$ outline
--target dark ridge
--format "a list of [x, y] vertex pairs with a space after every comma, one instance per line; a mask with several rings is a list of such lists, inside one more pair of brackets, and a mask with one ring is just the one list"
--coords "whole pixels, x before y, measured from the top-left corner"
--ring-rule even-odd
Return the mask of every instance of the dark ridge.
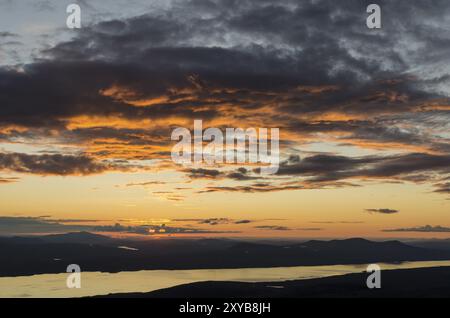
[[[162, 269], [203, 269], [281, 267], [319, 265], [358, 264], [388, 262], [392, 263], [410, 261], [450, 260], [450, 250], [440, 250], [411, 246], [398, 241], [375, 242], [359, 238], [353, 239], [325, 241], [314, 240], [303, 243], [276, 245], [254, 242], [247, 242], [224, 239], [184, 239], [139, 241], [116, 239], [86, 232], [28, 238], [15, 237], [11, 238], [0, 238], [0, 246], [3, 258], [8, 261], [0, 262], [0, 276], [14, 276], [65, 272], [68, 264], [82, 264], [82, 271], [96, 271], [111, 272]], [[132, 249], [117, 248], [123, 245]]]

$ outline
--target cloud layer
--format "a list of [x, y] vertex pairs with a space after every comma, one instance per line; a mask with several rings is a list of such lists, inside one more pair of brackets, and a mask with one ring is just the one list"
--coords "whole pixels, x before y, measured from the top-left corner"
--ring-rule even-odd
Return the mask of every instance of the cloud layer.
[[[383, 11], [383, 29], [371, 31], [365, 27], [366, 7], [371, 2], [355, 0], [338, 1], [248, 0], [242, 1], [196, 0], [169, 3], [166, 11], [144, 11], [141, 15], [123, 18], [109, 17], [86, 26], [69, 39], [61, 40], [36, 53], [34, 59], [23, 65], [8, 65], [0, 68], [0, 143], [10, 145], [44, 144], [53, 147], [53, 152], [37, 153], [0, 151], [0, 169], [1, 173], [49, 175], [88, 175], [117, 171], [158, 168], [182, 173], [190, 182], [211, 181], [196, 192], [204, 194], [218, 192], [265, 193], [271, 192], [360, 186], [366, 181], [427, 183], [436, 193], [447, 194], [450, 156], [449, 129], [449, 63], [450, 36], [445, 32], [450, 10], [449, 1], [380, 1]], [[194, 119], [203, 119], [206, 127], [280, 127], [283, 163], [276, 175], [263, 180], [254, 167], [206, 167], [187, 169], [174, 166], [170, 161], [170, 132], [177, 126], [190, 127]], [[318, 143], [324, 151], [302, 152], [303, 147]], [[0, 38], [16, 38], [16, 34], [1, 32]], [[184, 195], [174, 195], [172, 201], [183, 201]], [[17, 180], [4, 178], [2, 184]]]

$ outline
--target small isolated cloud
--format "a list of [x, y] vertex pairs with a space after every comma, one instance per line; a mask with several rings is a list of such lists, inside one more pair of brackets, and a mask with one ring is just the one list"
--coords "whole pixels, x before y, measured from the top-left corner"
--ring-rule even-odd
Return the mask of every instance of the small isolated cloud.
[[259, 226], [255, 226], [255, 228], [263, 230], [280, 231], [290, 231], [291, 229], [287, 227], [283, 226], [273, 225], [263, 225]]
[[136, 182], [129, 183], [124, 186], [128, 187], [138, 186], [142, 186], [157, 185], [162, 185], [166, 184], [166, 182], [160, 181], [148, 181], [144, 182], [140, 182], [134, 183]]
[[208, 219], [204, 219], [199, 221], [198, 223], [201, 224], [217, 225], [222, 224], [227, 224], [231, 222], [231, 220], [227, 218], [210, 218]]
[[398, 210], [385, 208], [381, 208], [379, 209], [366, 209], [365, 211], [370, 213], [387, 214], [395, 214], [401, 212]]
[[284, 185], [280, 186], [272, 185], [268, 183], [256, 183], [248, 186], [233, 186], [235, 187], [228, 186], [224, 186], [214, 187], [216, 186], [207, 187], [204, 189], [197, 192], [198, 193], [204, 193], [225, 192], [231, 192], [254, 193], [265, 193], [282, 191], [289, 190], [300, 190], [306, 188], [301, 185]]
[[233, 223], [235, 224], [247, 224], [252, 222], [252, 220], [238, 220]]
[[230, 224], [246, 224], [254, 222], [254, 220], [243, 219], [241, 220], [236, 220], [228, 218], [187, 218], [185, 219], [174, 219], [171, 221], [176, 222], [195, 222], [199, 224], [217, 225]]
[[255, 226], [254, 228], [262, 230], [279, 231], [290, 231], [294, 230], [301, 231], [320, 231], [323, 229], [321, 228], [314, 227], [300, 228], [290, 228], [285, 226], [273, 225], [263, 225], [259, 226]]
[[17, 178], [13, 177], [13, 178], [4, 177], [0, 177], [0, 184], [1, 184], [13, 183], [18, 181], [21, 179]]
[[438, 233], [450, 233], [450, 227], [446, 227], [438, 225], [436, 226], [426, 225], [424, 226], [408, 228], [387, 229], [384, 229], [383, 232], [419, 232]]

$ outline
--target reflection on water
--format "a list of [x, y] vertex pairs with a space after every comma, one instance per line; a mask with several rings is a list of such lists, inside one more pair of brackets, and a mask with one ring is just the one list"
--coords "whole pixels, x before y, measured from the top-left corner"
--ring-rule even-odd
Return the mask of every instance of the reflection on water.
[[[61, 274], [47, 274], [18, 277], [0, 277], [0, 297], [77, 297], [109, 294], [110, 293], [147, 292], [183, 284], [201, 281], [229, 281], [252, 282], [272, 282], [325, 277], [365, 271], [368, 265], [335, 265], [331, 266], [309, 266], [266, 268], [194, 270], [150, 270], [131, 272], [110, 273], [92, 272], [84, 272], [81, 276], [81, 289], [67, 289], [66, 284], [67, 273]], [[427, 261], [425, 262], [407, 262], [399, 264], [379, 264], [383, 270], [417, 268], [444, 266], [450, 266], [450, 261]], [[271, 285], [276, 288], [276, 284]]]

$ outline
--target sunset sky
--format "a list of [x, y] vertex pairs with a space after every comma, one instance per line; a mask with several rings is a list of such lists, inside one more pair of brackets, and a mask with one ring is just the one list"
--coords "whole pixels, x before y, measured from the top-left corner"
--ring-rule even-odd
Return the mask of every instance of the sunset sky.
[[[82, 230], [119, 235], [168, 236], [304, 237], [450, 237], [450, 4], [448, 0], [386, 1], [257, 0], [115, 1], [0, 0], [0, 235], [49, 233]], [[227, 164], [196, 167], [182, 167], [171, 161], [171, 132], [178, 127], [193, 129], [194, 119], [202, 119], [204, 128], [280, 128], [280, 166], [276, 175], [260, 175], [254, 165]], [[382, 29], [374, 30], [366, 28], [366, 5], [375, 2], [382, 7]], [[81, 6], [82, 29], [66, 28], [66, 6], [74, 1]]]

